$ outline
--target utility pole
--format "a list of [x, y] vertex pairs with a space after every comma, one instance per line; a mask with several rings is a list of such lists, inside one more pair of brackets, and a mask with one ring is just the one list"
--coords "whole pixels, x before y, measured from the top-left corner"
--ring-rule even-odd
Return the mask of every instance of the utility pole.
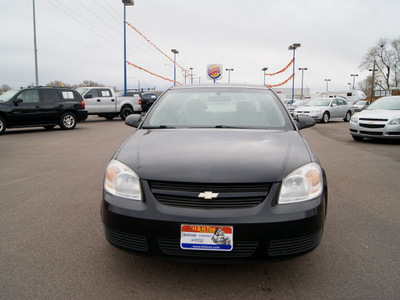
[[38, 68], [37, 51], [36, 33], [36, 32], [35, 7], [35, 0], [33, 0], [33, 17], [34, 41], [34, 49], [35, 67], [35, 78], [36, 86], [40, 85], [39, 84], [38, 73]]

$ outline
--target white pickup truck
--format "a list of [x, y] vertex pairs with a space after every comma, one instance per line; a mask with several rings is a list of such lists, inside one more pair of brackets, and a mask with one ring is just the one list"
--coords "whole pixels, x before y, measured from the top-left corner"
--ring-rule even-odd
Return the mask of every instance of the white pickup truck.
[[133, 113], [141, 113], [142, 110], [141, 105], [141, 100], [139, 94], [131, 96], [116, 96], [116, 93], [113, 88], [107, 87], [81, 87], [76, 89], [82, 96], [85, 101], [85, 108], [88, 112], [89, 115], [97, 115], [101, 117], [105, 117], [107, 120], [111, 120], [115, 117], [119, 115], [123, 121], [129, 115]]

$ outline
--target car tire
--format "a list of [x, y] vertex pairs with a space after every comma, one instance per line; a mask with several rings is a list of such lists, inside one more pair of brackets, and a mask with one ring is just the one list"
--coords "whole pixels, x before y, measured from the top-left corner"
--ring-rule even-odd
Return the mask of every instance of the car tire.
[[74, 129], [76, 125], [77, 121], [77, 119], [75, 115], [71, 112], [67, 112], [61, 115], [60, 122], [59, 124], [62, 129], [67, 130]]
[[113, 114], [108, 114], [110, 115], [103, 116], [108, 120], [113, 120], [115, 116]]
[[349, 122], [351, 118], [351, 111], [347, 111], [344, 119], [342, 119], [346, 122]]
[[363, 137], [352, 135], [352, 138], [356, 141], [363, 141], [364, 139], [364, 137]]
[[321, 123], [328, 123], [330, 118], [330, 116], [328, 112], [324, 112], [323, 117], [322, 115]]
[[43, 126], [46, 130], [51, 130], [56, 126], [54, 125], [47, 125]]
[[3, 117], [0, 117], [0, 134], [3, 134], [5, 132], [6, 128], [6, 123]]
[[128, 106], [126, 106], [122, 108], [120, 114], [121, 119], [124, 120], [126, 119], [126, 117], [133, 113], [133, 109], [130, 107]]

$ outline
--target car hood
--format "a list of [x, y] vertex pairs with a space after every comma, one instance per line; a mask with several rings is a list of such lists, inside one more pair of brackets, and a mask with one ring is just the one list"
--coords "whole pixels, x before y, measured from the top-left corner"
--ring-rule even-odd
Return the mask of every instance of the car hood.
[[116, 154], [115, 158], [132, 168], [142, 179], [167, 181], [190, 182], [226, 183], [233, 182], [276, 182], [280, 181], [293, 170], [316, 159], [309, 147], [297, 131], [278, 131], [227, 129], [159, 129], [157, 130], [137, 130], [126, 142]]
[[400, 110], [370, 110], [366, 109], [361, 112], [356, 114], [355, 116], [365, 118], [378, 118], [387, 119], [400, 118]]

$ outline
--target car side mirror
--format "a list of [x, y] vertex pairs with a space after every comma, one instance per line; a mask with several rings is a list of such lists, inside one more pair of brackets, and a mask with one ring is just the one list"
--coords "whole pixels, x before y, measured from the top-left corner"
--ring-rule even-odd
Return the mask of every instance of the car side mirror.
[[15, 106], [18, 106], [18, 104], [23, 102], [23, 100], [19, 98], [18, 98], [13, 101]]
[[126, 117], [125, 122], [126, 125], [136, 128], [139, 126], [142, 120], [141, 119], [141, 115], [139, 114], [130, 114], [130, 115]]
[[94, 97], [90, 94], [86, 95], [83, 97], [86, 99], [92, 98]]
[[315, 125], [315, 120], [312, 118], [308, 116], [303, 115], [299, 115], [294, 119], [296, 123], [299, 130], [306, 128], [307, 128], [311, 127]]

